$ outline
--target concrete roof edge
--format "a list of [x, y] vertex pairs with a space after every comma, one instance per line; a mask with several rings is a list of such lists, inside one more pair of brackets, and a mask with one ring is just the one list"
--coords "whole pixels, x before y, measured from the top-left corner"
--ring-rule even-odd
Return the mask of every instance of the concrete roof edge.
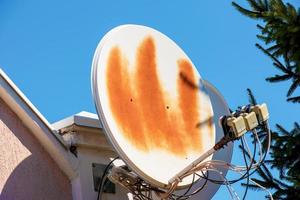
[[97, 115], [89, 112], [83, 111], [76, 114], [61, 120], [56, 122], [52, 124], [53, 125], [51, 126], [57, 130], [59, 130], [72, 125], [84, 126], [85, 127], [102, 129], [102, 126]]

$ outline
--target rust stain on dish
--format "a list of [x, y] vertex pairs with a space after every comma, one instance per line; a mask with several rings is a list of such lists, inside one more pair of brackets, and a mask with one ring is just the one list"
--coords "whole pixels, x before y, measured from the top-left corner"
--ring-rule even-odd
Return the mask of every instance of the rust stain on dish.
[[152, 37], [146, 37], [137, 50], [136, 59], [136, 66], [135, 81], [136, 91], [138, 95], [138, 101], [140, 105], [140, 109], [142, 113], [141, 118], [142, 121], [145, 122], [145, 134], [147, 139], [147, 143], [150, 143], [152, 147], [156, 147], [167, 149], [177, 154], [184, 152], [184, 148], [182, 138], [178, 137], [180, 129], [176, 125], [176, 121], [170, 121], [166, 109], [166, 104], [164, 101], [164, 96], [163, 91], [160, 84], [157, 72], [156, 55], [155, 45]]
[[139, 109], [135, 103], [132, 103], [133, 99], [129, 79], [129, 74], [127, 70], [127, 62], [123, 57], [119, 48], [115, 46], [110, 52], [108, 62], [108, 66], [107, 77], [111, 77], [107, 79], [107, 85], [109, 93], [109, 99], [111, 107], [112, 112], [116, 121], [120, 124], [126, 137], [138, 148], [143, 150], [147, 150], [147, 146], [145, 138], [143, 134], [143, 129], [139, 116]]
[[[182, 117], [184, 124], [185, 131], [191, 135], [186, 140], [190, 139], [189, 143], [193, 148], [197, 149], [201, 148], [200, 142], [193, 142], [196, 141], [200, 141], [199, 139], [200, 129], [195, 126], [199, 120], [199, 111], [200, 109], [198, 100], [198, 94], [199, 90], [191, 86], [196, 84], [198, 80], [195, 76], [192, 65], [187, 59], [181, 59], [177, 61], [180, 73], [188, 80], [185, 82], [179, 75], [178, 81], [179, 99], [179, 107], [182, 113]], [[187, 84], [187, 82], [192, 84]]]
[[[107, 87], [110, 106], [113, 116], [122, 132], [122, 133], [136, 148], [146, 152], [155, 149], [162, 149], [178, 156], [184, 156], [191, 151], [198, 151], [202, 149], [202, 142], [200, 139], [200, 129], [195, 126], [200, 121], [199, 106], [199, 98], [198, 91], [190, 87], [181, 80], [179, 74], [177, 79], [178, 104], [178, 108], [170, 108], [168, 102], [165, 102], [164, 91], [158, 77], [157, 69], [155, 44], [153, 38], [149, 36], [142, 41], [136, 51], [136, 60], [134, 66], [135, 72], [128, 72], [128, 64], [119, 47], [112, 48], [109, 54], [107, 65]], [[188, 60], [183, 59], [179, 59], [177, 64], [179, 71], [194, 84], [197, 82], [192, 65]]]

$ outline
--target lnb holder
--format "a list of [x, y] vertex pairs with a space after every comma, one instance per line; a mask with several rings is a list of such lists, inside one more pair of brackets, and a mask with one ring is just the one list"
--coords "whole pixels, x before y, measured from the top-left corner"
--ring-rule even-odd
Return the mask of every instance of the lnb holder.
[[245, 133], [254, 129], [260, 125], [263, 125], [269, 118], [269, 114], [267, 106], [264, 102], [263, 104], [259, 105], [255, 105], [253, 106], [249, 105], [242, 107], [228, 116], [224, 116], [220, 119], [220, 123], [223, 129], [223, 130], [225, 137], [232, 139], [230, 140], [234, 140], [238, 139], [245, 134]]

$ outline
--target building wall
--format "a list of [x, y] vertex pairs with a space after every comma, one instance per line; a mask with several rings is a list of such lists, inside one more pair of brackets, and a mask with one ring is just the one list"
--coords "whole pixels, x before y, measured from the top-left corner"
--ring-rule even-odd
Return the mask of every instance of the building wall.
[[[102, 164], [106, 165], [111, 161], [110, 158], [114, 158], [116, 157], [115, 153], [113, 153], [110, 151], [106, 151], [89, 148], [85, 148], [79, 147], [78, 150], [78, 157], [80, 160], [79, 172], [81, 185], [81, 190], [84, 191], [84, 195], [83, 199], [88, 200], [93, 200], [97, 199], [97, 194], [98, 194], [94, 189], [92, 170], [92, 163]], [[131, 200], [130, 196], [126, 190], [122, 187], [119, 186], [121, 185], [116, 184], [116, 193], [114, 194], [107, 193], [103, 193], [102, 198], [104, 200]]]
[[[76, 153], [79, 163], [76, 169], [77, 169], [78, 176], [76, 181], [76, 187], [72, 189], [77, 192], [77, 196], [84, 200], [93, 200], [97, 199], [98, 191], [95, 191], [94, 184], [94, 175], [97, 176], [96, 174], [101, 172], [96, 170], [94, 174], [93, 173], [94, 169], [93, 164], [100, 164], [106, 166], [112, 159], [118, 157], [111, 146], [106, 139], [104, 135], [103, 130], [89, 127], [85, 126], [84, 127], [77, 125], [73, 125], [64, 129], [60, 131], [65, 141], [75, 147], [76, 147]], [[105, 193], [104, 191], [101, 200], [133, 200], [131, 193], [129, 195], [127, 190], [119, 185], [120, 184], [115, 184], [115, 193]], [[121, 163], [123, 162], [117, 161], [113, 164]]]
[[2, 99], [0, 99], [0, 200], [29, 200], [47, 200], [65, 200], [72, 199], [71, 184], [67, 176], [60, 170], [58, 166], [37, 140], [25, 126], [15, 113], [12, 112]]

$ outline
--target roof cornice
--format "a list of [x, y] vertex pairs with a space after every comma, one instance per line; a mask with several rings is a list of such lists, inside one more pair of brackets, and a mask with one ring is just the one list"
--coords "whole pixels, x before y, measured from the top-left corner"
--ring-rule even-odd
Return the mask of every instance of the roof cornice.
[[53, 128], [47, 120], [27, 98], [4, 72], [0, 67], [0, 97], [18, 116], [25, 125], [33, 134], [50, 155], [71, 180], [76, 176], [77, 161], [73, 154], [70, 153], [67, 145], [57, 131], [53, 129]]

